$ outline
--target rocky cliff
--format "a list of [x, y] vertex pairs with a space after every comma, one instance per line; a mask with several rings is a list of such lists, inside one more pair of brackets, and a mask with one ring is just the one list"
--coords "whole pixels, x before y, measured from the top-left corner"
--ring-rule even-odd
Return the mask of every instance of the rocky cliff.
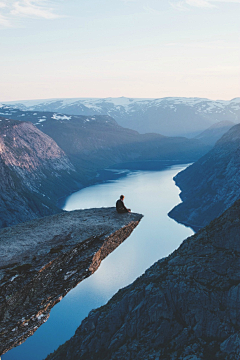
[[76, 189], [77, 174], [73, 166], [66, 155], [53, 140], [30, 123], [2, 118], [0, 118], [0, 173], [1, 177], [0, 188], [0, 227], [4, 227], [35, 218], [59, 212], [62, 211], [54, 205], [59, 197], [63, 194], [68, 194], [71, 189]]
[[219, 215], [236, 201], [240, 196], [240, 188], [239, 184], [240, 174], [240, 125], [235, 125], [218, 141], [213, 149], [195, 163], [180, 173], [174, 178], [176, 183], [182, 191], [180, 195], [183, 202], [175, 207], [168, 215], [179, 222], [189, 225], [196, 230], [206, 225], [213, 219]]
[[56, 352], [48, 356], [46, 360], [111, 360], [125, 359], [130, 360], [142, 359], [183, 360], [235, 360], [240, 358], [240, 217], [240, 202], [239, 200], [220, 217], [193, 236], [185, 240], [179, 248], [168, 257], [157, 262], [132, 284], [118, 292], [105, 306], [92, 311], [77, 330], [73, 338], [60, 347]]
[[0, 355], [23, 342], [26, 338], [34, 333], [40, 325], [46, 321], [53, 306], [61, 300], [64, 295], [81, 281], [96, 271], [102, 260], [130, 235], [141, 219], [142, 215], [131, 213], [117, 215], [115, 208], [103, 208], [99, 209], [81, 210], [59, 214], [7, 228], [0, 230], [0, 332], [1, 338]]

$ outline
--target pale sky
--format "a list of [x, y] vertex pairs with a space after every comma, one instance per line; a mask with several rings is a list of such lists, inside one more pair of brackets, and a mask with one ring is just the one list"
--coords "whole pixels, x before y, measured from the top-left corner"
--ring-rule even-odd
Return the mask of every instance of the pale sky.
[[90, 97], [115, 97], [122, 96], [140, 98], [156, 98], [172, 96], [187, 97], [202, 97], [227, 100], [240, 96], [240, 51], [239, 47], [240, 29], [240, 0], [22, 0], [0, 0], [0, 101], [31, 99]]

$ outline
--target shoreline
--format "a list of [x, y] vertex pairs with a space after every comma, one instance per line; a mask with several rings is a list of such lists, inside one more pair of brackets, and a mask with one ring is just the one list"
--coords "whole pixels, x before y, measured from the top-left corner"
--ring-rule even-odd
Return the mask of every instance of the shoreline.
[[62, 197], [57, 200], [56, 206], [63, 210], [64, 205], [65, 206], [67, 198], [73, 194], [86, 188], [92, 186], [105, 183], [116, 180], [120, 179], [127, 176], [130, 172], [145, 171], [162, 171], [167, 169], [175, 165], [188, 165], [192, 164], [188, 162], [185, 163], [179, 160], [148, 160], [144, 161], [139, 161], [122, 163], [112, 166], [108, 168], [99, 170], [97, 174], [94, 178], [90, 180], [88, 184], [82, 186], [77, 190], [72, 191], [67, 195]]

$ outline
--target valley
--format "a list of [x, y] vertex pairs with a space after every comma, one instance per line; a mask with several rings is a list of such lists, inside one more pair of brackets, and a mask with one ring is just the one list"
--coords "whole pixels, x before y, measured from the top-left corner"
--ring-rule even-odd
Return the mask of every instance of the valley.
[[[238, 276], [239, 200], [238, 179], [239, 125], [231, 126], [237, 121], [238, 100], [234, 99], [223, 106], [236, 110], [234, 119], [213, 121], [208, 117], [208, 127], [206, 120], [210, 108], [219, 111], [223, 103], [210, 104], [206, 99], [186, 101], [175, 98], [176, 112], [187, 105], [205, 114], [201, 119], [201, 128], [188, 126], [187, 137], [175, 137], [154, 133], [140, 133], [136, 130], [122, 127], [108, 114], [82, 115], [56, 112], [56, 102], [50, 103], [52, 112], [40, 103], [29, 108], [22, 104], [1, 106], [0, 130], [1, 216], [0, 245], [2, 249], [1, 282], [1, 317], [3, 332], [2, 353], [23, 342], [47, 320], [50, 310], [72, 288], [98, 268], [100, 261], [128, 237], [143, 215], [131, 214], [134, 225], [118, 223], [115, 209], [97, 209], [70, 211], [60, 209], [57, 205], [59, 198], [64, 198], [70, 193], [100, 181], [103, 171], [116, 171], [114, 177], [123, 170], [127, 179], [131, 172], [136, 175], [147, 168], [164, 173], [173, 164], [194, 163], [173, 177], [180, 190], [182, 203], [164, 211], [172, 218], [198, 232], [184, 241], [173, 253], [158, 261], [130, 285], [120, 291], [104, 306], [92, 311], [77, 330], [75, 335], [46, 359], [130, 359], [151, 357], [160, 359], [166, 357], [172, 360], [185, 359], [194, 356], [201, 360], [220, 359], [232, 360], [238, 351]], [[101, 247], [108, 231], [96, 235], [93, 229], [99, 224], [99, 218], [90, 217], [97, 212], [103, 213], [104, 228], [111, 220], [117, 226], [103, 246], [103, 258], [96, 247]], [[85, 224], [91, 228], [91, 234], [80, 239], [79, 234], [83, 231]], [[132, 102], [138, 106], [150, 103], [146, 100]], [[154, 102], [162, 105], [170, 99]], [[140, 193], [144, 194], [147, 189], [145, 184]], [[25, 253], [18, 251], [23, 244]], [[79, 223], [71, 222], [75, 216]], [[73, 228], [68, 231], [69, 221]], [[83, 208], [80, 201], [77, 208]], [[86, 274], [86, 266], [91, 270]], [[85, 249], [88, 255], [84, 260]]]

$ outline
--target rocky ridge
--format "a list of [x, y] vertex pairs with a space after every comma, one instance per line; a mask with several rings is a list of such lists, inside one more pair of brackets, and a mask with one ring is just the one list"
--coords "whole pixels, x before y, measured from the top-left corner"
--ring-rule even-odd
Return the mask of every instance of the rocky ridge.
[[240, 199], [234, 205], [203, 229], [193, 236], [185, 240], [180, 247], [169, 256], [157, 262], [132, 284], [121, 290], [104, 306], [91, 312], [78, 329], [73, 337], [52, 354], [48, 356], [46, 360], [94, 360], [117, 360], [121, 359], [132, 360], [138, 359], [173, 360], [237, 360], [240, 356], [240, 229]]
[[72, 189], [76, 189], [78, 177], [74, 167], [67, 156], [61, 148], [48, 136], [35, 127], [32, 123], [0, 118], [0, 172], [1, 176], [0, 191], [0, 227], [4, 227], [39, 217], [61, 212], [61, 211], [55, 204], [57, 200], [63, 193], [66, 194]]
[[0, 355], [20, 344], [36, 331], [38, 327], [48, 319], [51, 308], [58, 302], [74, 287], [81, 281], [96, 271], [102, 260], [127, 238], [142, 218], [142, 215], [132, 213], [122, 214], [117, 214], [115, 208], [103, 208], [99, 209], [79, 210], [58, 214], [0, 230], [0, 332], [1, 338]]
[[235, 202], [240, 196], [240, 189], [239, 185], [240, 173], [240, 125], [235, 125], [218, 141], [213, 149], [185, 170], [177, 174], [174, 180], [181, 190], [180, 196], [183, 202], [170, 211], [169, 216], [180, 222], [189, 226], [196, 230], [208, 224], [213, 219], [218, 216]]

